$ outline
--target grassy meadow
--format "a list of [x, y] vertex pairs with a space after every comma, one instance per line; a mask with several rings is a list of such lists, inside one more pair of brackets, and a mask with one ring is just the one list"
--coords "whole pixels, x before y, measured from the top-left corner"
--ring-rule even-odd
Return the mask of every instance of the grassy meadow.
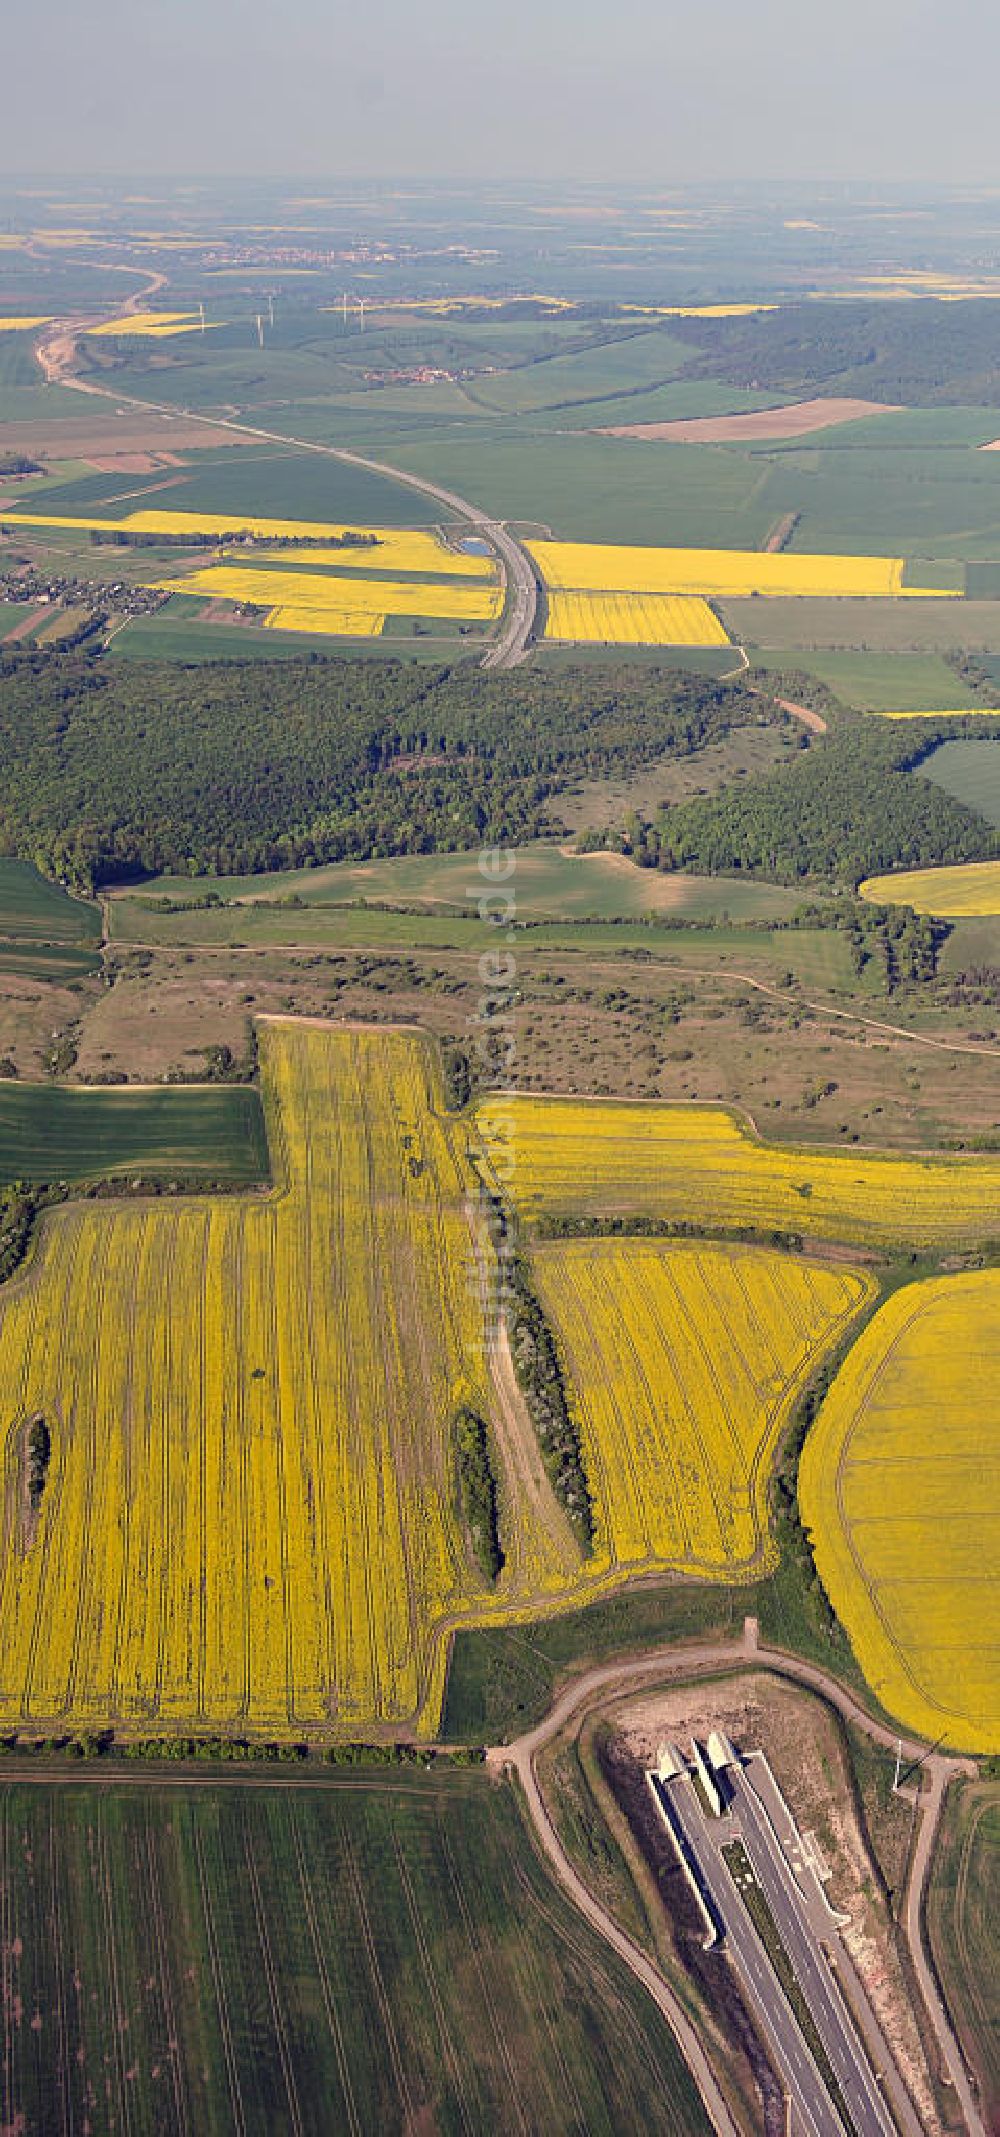
[[[989, 707], [954, 671], [941, 655], [933, 652], [855, 651], [818, 651], [811, 649], [786, 655], [760, 654], [759, 665], [779, 673], [794, 665], [827, 686], [847, 707], [876, 713], [959, 710], [982, 713]], [[942, 611], [959, 605], [944, 601]]]
[[[727, 915], [747, 921], [780, 918], [801, 902], [794, 891], [753, 881], [680, 875], [668, 877], [638, 867], [626, 857], [599, 852], [582, 856], [542, 842], [512, 850], [515, 866], [511, 879], [519, 918], [526, 920], [616, 920], [663, 914], [701, 922]], [[332, 906], [364, 899], [401, 906], [448, 906], [469, 917], [490, 885], [480, 874], [475, 853], [441, 854], [344, 863], [244, 877], [158, 877], [143, 887], [142, 898], [190, 899], [212, 894], [250, 904], [294, 899], [306, 906]], [[138, 902], [125, 894], [112, 899], [113, 925], [130, 928], [142, 926], [138, 919], [121, 920], [121, 908]], [[293, 909], [282, 916], [285, 926], [299, 926]], [[235, 924], [241, 925], [248, 916], [240, 912]]]

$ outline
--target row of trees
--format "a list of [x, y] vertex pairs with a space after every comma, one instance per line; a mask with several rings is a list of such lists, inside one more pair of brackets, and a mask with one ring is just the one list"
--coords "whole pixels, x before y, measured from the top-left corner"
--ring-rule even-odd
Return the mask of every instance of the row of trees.
[[550, 1480], [582, 1543], [589, 1548], [593, 1535], [593, 1508], [585, 1471], [579, 1427], [570, 1409], [555, 1340], [532, 1284], [528, 1264], [518, 1255], [509, 1264], [511, 1295], [509, 1314], [511, 1349], [516, 1376], [537, 1434]]

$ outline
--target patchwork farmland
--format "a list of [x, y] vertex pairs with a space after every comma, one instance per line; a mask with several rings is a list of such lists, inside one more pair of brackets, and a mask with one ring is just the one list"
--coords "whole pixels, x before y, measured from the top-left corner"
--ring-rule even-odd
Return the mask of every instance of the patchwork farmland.
[[[248, 1725], [273, 1731], [410, 1717], [428, 1697], [428, 1631], [435, 1617], [471, 1604], [482, 1587], [468, 1565], [450, 1481], [449, 1421], [460, 1402], [486, 1406], [476, 1309], [466, 1278], [470, 1251], [463, 1165], [437, 1115], [432, 1063], [419, 1041], [273, 1025], [262, 1038], [271, 1141], [288, 1185], [275, 1201], [72, 1206], [54, 1215], [28, 1277], [4, 1293], [0, 1341], [15, 1412], [4, 1464], [0, 1718]], [[35, 1549], [20, 1543], [23, 1420], [49, 1420], [54, 1450]]]
[[[504, 1441], [500, 1518], [506, 1563], [494, 1590], [472, 1567], [452, 1480], [451, 1422], [462, 1405], [487, 1418], [496, 1412], [478, 1287], [487, 1249], [475, 1236], [476, 1178], [467, 1158], [468, 1128], [446, 1120], [432, 1052], [416, 1035], [329, 1031], [282, 1020], [262, 1027], [265, 1101], [280, 1191], [273, 1200], [72, 1205], [52, 1215], [27, 1275], [4, 1294], [0, 1342], [14, 1409], [5, 1462], [0, 1720], [292, 1730], [360, 1728], [415, 1718], [432, 1730], [440, 1705], [446, 1623], [507, 1619], [598, 1595], [641, 1563], [718, 1576], [765, 1562], [763, 1465], [802, 1376], [865, 1298], [865, 1280], [753, 1255], [649, 1256], [669, 1300], [685, 1297], [688, 1335], [674, 1346], [673, 1432], [717, 1369], [749, 1405], [746, 1440], [737, 1447], [704, 1420], [650, 1499], [637, 1490], [661, 1413], [630, 1390], [588, 1425], [603, 1509], [594, 1551], [583, 1558], [548, 1491], [514, 1486], [519, 1457]], [[52, 1432], [52, 1468], [37, 1521], [24, 1526], [24, 1436], [39, 1416]], [[581, 1375], [580, 1407], [589, 1410], [591, 1365], [606, 1374], [628, 1306], [621, 1300]], [[540, 1263], [559, 1329], [573, 1298], [553, 1255]], [[654, 1323], [636, 1340], [636, 1384], [657, 1367]], [[81, 1094], [65, 1102], [112, 1111], [132, 1094]], [[579, 1272], [598, 1282], [607, 1257], [584, 1249]], [[622, 1248], [614, 1257], [626, 1286], [634, 1255]]]
[[[357, 573], [341, 578], [316, 571], [269, 570], [247, 566], [211, 566], [186, 574], [182, 580], [156, 581], [157, 589], [251, 604], [281, 613], [285, 609], [334, 619], [351, 613], [383, 620], [388, 615], [420, 615], [448, 617], [471, 622], [495, 620], [502, 606], [502, 593], [496, 586], [469, 584], [458, 576], [452, 585], [425, 580], [366, 579]], [[338, 628], [335, 619], [328, 627]]]
[[[777, 2129], [786, 2110], [752, 2003], [685, 1924], [675, 1866], [646, 1855], [624, 1698], [641, 1680], [650, 1758], [668, 1728], [768, 1726], [779, 1782], [820, 1843], [870, 1982], [899, 2001], [887, 2024], [921, 2128], [944, 2137], [970, 2073], [989, 2124], [988, 1953], [969, 1956], [968, 1880], [989, 1886], [987, 1854], [955, 1862], [954, 1946], [938, 1969], [964, 2051], [954, 2062], [898, 1962], [952, 1753], [999, 1752], [996, 1547], [998, 957], [995, 809], [1000, 723], [999, 277], [977, 269], [998, 211], [987, 193], [903, 206], [774, 191], [487, 188], [474, 219], [432, 190], [252, 183], [223, 211], [212, 186], [6, 188], [0, 235], [0, 1480], [0, 2130], [345, 2131]], [[769, 1646], [823, 1679], [827, 1715], [796, 1695], [794, 1731], [767, 1683]], [[515, 858], [505, 933], [483, 918], [479, 856], [502, 841]], [[897, 1727], [922, 1736], [907, 1754], [931, 1787], [890, 1788]], [[510, 1000], [484, 998], [499, 943], [517, 965]]]

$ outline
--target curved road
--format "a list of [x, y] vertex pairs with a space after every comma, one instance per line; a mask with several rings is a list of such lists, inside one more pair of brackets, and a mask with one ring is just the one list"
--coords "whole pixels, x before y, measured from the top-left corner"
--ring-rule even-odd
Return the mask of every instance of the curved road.
[[568, 1721], [631, 1689], [741, 1668], [763, 1668], [817, 1692], [846, 1719], [893, 1753], [900, 1743], [904, 1758], [927, 1769], [931, 1787], [918, 1799], [921, 1816], [906, 1895], [906, 1933], [911, 1958], [947, 2076], [960, 2106], [968, 2137], [987, 2137], [964, 2062], [930, 1964], [924, 1938], [924, 1901], [938, 1822], [947, 1785], [957, 1774], [977, 1772], [976, 1762], [943, 1756], [877, 1722], [845, 1688], [817, 1667], [777, 1650], [757, 1646], [751, 1620], [742, 1644], [716, 1644], [652, 1652], [628, 1662], [597, 1666], [569, 1684], [540, 1724], [509, 1745], [492, 1748], [486, 1758], [493, 1770], [516, 1772], [541, 1846], [565, 1891], [651, 1994], [673, 2031], [691, 2069], [714, 2128], [730, 2133], [735, 2127], [697, 2035], [665, 1979], [589, 1891], [567, 1857], [539, 1787], [535, 1767], [536, 1757]]
[[62, 321], [40, 345], [38, 357], [49, 381], [123, 405], [217, 429], [221, 428], [314, 453], [323, 454], [418, 491], [446, 508], [449, 514], [467, 523], [471, 533], [486, 543], [498, 558], [504, 578], [505, 605], [500, 627], [483, 658], [482, 667], [494, 670], [510, 669], [524, 660], [531, 644], [538, 606], [538, 586], [531, 558], [503, 522], [488, 515], [473, 503], [429, 479], [351, 450], [276, 432], [233, 418], [221, 418], [120, 393], [72, 376], [68, 368], [76, 332], [86, 322]]

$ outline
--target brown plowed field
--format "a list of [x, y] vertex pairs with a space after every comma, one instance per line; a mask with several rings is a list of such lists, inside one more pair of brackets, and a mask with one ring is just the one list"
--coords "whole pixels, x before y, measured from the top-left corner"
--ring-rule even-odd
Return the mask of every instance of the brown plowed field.
[[224, 445], [239, 446], [252, 442], [247, 436], [209, 425], [154, 414], [115, 416], [109, 403], [106, 412], [101, 408], [80, 417], [59, 417], [26, 423], [0, 422], [0, 453], [17, 450], [57, 460], [140, 454], [172, 455], [185, 450], [204, 450]]
[[130, 452], [106, 452], [102, 456], [89, 458], [89, 465], [97, 472], [116, 474], [138, 474], [154, 472], [165, 467], [178, 467], [184, 464], [176, 453], [134, 451]]
[[47, 605], [33, 609], [7, 632], [2, 641], [4, 645], [15, 643], [33, 634], [37, 627], [51, 616], [51, 610]]
[[816, 399], [779, 408], [759, 410], [742, 415], [679, 420], [609, 427], [599, 434], [656, 441], [701, 443], [782, 440], [797, 437], [838, 425], [890, 412], [899, 412], [898, 407], [857, 399]]

